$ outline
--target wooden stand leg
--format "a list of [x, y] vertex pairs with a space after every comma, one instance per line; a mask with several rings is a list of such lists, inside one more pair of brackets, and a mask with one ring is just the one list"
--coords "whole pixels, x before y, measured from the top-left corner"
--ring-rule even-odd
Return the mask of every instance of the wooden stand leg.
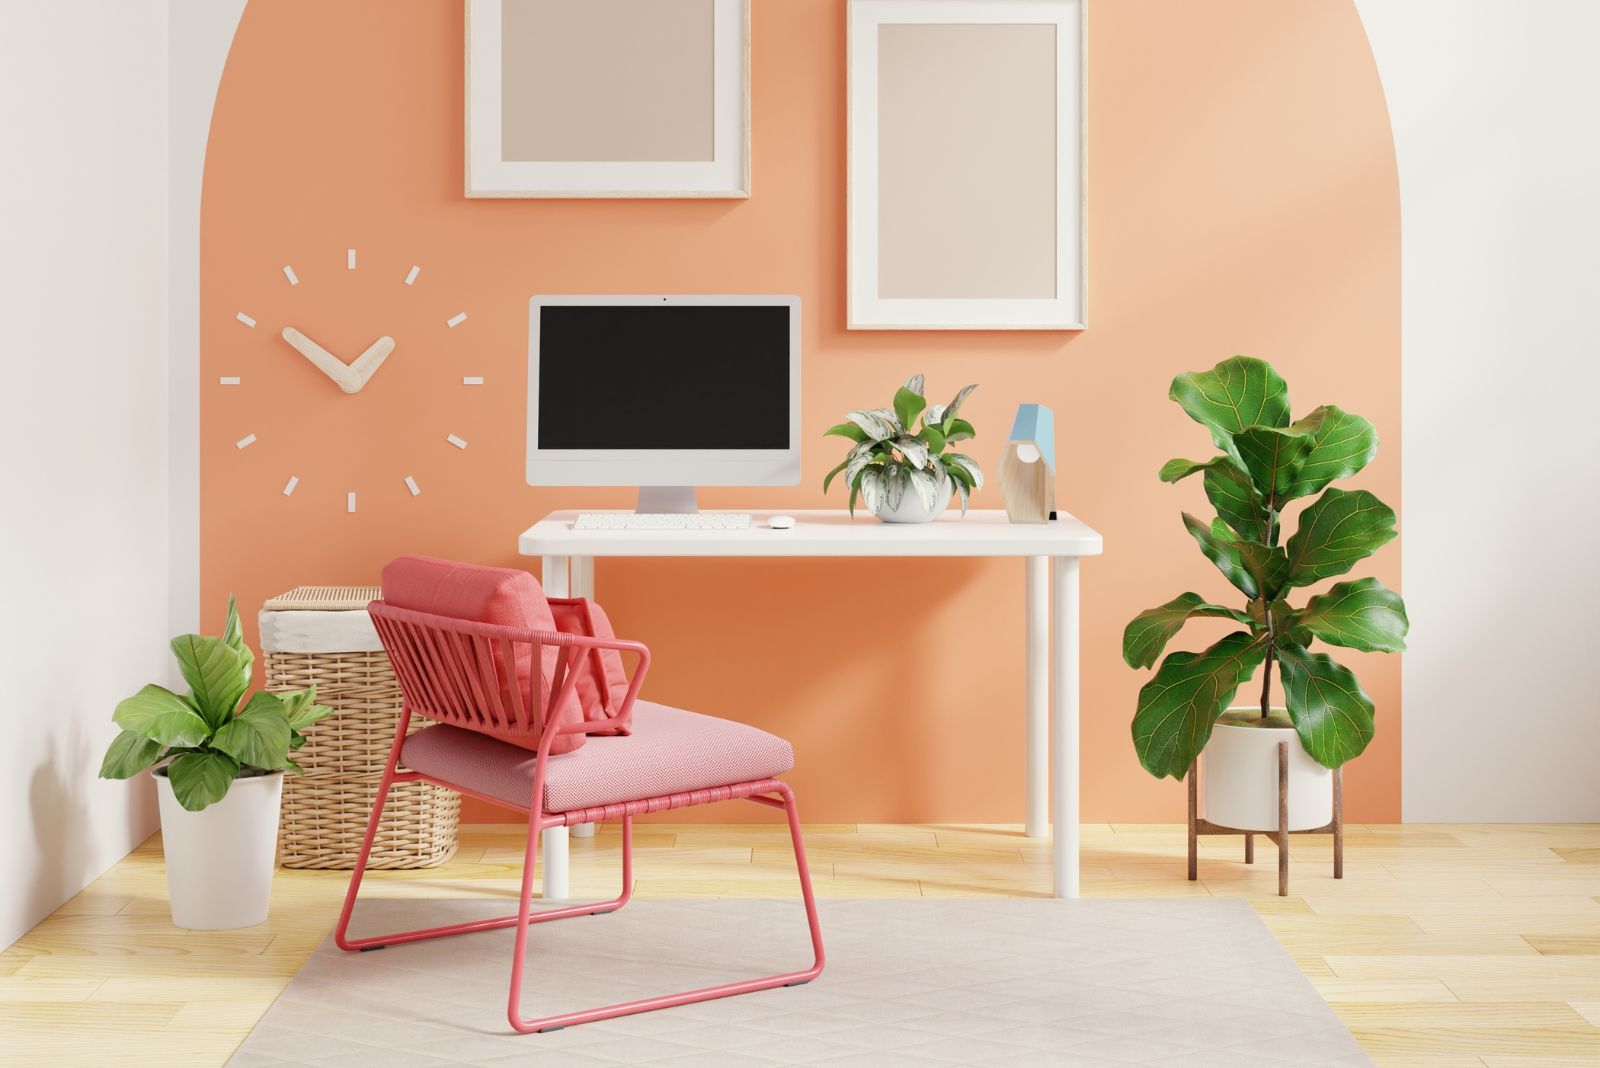
[[1188, 833], [1187, 837], [1188, 859], [1188, 880], [1197, 881], [1198, 840], [1197, 811], [1197, 762], [1191, 764], [1187, 777], [1188, 811]]
[[1333, 773], [1333, 826], [1334, 848], [1333, 871], [1335, 879], [1343, 879], [1343, 859], [1344, 831], [1342, 807], [1342, 769], [1335, 769]]
[[1254, 864], [1254, 833], [1246, 832], [1244, 838], [1244, 863], [1249, 864]]
[[1279, 825], [1278, 834], [1279, 856], [1279, 896], [1288, 896], [1288, 860], [1289, 856], [1288, 807], [1288, 754], [1287, 743], [1280, 742], [1278, 746], [1279, 784]]

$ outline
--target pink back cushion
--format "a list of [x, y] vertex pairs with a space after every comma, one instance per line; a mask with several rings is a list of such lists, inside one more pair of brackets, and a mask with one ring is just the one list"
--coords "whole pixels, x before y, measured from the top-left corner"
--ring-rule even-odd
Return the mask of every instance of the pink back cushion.
[[[548, 631], [558, 630], [549, 600], [531, 575], [519, 570], [473, 565], [420, 556], [401, 556], [384, 567], [381, 578], [384, 602], [395, 607], [481, 623]], [[526, 697], [534, 669], [532, 648], [524, 644], [516, 645], [514, 670], [502, 685], [501, 699], [507, 715], [512, 714], [511, 684], [514, 680], [526, 712]], [[581, 722], [585, 715], [576, 688], [572, 688], [556, 713], [562, 723]], [[530, 751], [539, 748], [539, 733], [483, 732]], [[548, 695], [558, 653], [556, 646], [542, 647], [541, 684]], [[551, 753], [565, 753], [584, 744], [585, 735], [559, 735], [552, 744]]]
[[[591, 650], [576, 681], [579, 697], [587, 721], [606, 719], [615, 714], [627, 692], [628, 678], [621, 654], [616, 650]], [[582, 598], [552, 598], [549, 602], [554, 614], [557, 628], [564, 632], [605, 639], [615, 639], [615, 632], [604, 610], [595, 602]]]

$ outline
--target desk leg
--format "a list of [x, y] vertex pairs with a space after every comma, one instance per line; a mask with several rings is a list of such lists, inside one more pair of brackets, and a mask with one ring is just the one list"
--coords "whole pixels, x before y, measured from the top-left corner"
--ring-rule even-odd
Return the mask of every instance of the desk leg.
[[[586, 556], [575, 556], [570, 558], [569, 580], [570, 596], [593, 599], [595, 591], [594, 572], [594, 558]], [[590, 822], [570, 826], [570, 836], [576, 838], [593, 838], [596, 831], [596, 824]]]
[[[548, 900], [563, 900], [569, 897], [569, 830], [565, 827], [550, 827], [542, 832], [542, 854], [543, 858], [542, 897]], [[571, 597], [571, 573], [577, 569], [568, 567], [574, 560], [564, 556], [546, 556], [542, 558], [541, 584], [547, 597]]]
[[1080, 697], [1079, 604], [1079, 560], [1075, 557], [1056, 557], [1052, 559], [1053, 613], [1051, 641], [1052, 653], [1052, 752], [1053, 884], [1055, 898], [1078, 898], [1080, 890], [1080, 763], [1079, 740]]
[[1031, 557], [1026, 559], [1025, 599], [1026, 629], [1025, 643], [1026, 671], [1025, 721], [1026, 729], [1025, 788], [1025, 832], [1028, 837], [1039, 838], [1049, 835], [1049, 575], [1050, 557]]

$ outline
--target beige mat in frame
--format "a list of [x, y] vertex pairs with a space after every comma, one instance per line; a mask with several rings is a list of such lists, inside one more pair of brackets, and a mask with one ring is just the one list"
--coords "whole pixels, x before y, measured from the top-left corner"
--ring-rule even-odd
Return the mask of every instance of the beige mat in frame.
[[1085, 0], [849, 0], [848, 302], [851, 329], [1080, 329], [1084, 326], [1083, 161]]
[[[253, 1031], [231, 1062], [237, 1068], [391, 1064], [422, 1068], [452, 1065], [841, 1065], [1180, 1066], [1369, 1065], [1367, 1057], [1245, 901], [1093, 901], [992, 899], [819, 902], [829, 961], [823, 975], [808, 985], [695, 1004], [529, 1036], [514, 1035], [505, 1021], [505, 996], [513, 932], [503, 930], [352, 955], [324, 942]], [[799, 901], [725, 900], [637, 900], [615, 913], [545, 924], [531, 934], [525, 1009], [560, 1011], [782, 970], [810, 961], [804, 916]], [[503, 913], [506, 902], [376, 900], [362, 904], [355, 927], [366, 933]]]

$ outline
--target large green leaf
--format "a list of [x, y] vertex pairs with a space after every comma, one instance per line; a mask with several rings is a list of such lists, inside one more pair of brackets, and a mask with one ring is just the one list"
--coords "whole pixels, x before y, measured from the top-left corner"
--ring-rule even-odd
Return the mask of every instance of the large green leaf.
[[1275, 600], [1283, 589], [1289, 566], [1288, 558], [1283, 548], [1263, 545], [1250, 539], [1234, 539], [1231, 543], [1238, 555], [1242, 566], [1254, 578], [1259, 594], [1269, 601]]
[[1361, 753], [1372, 739], [1374, 732], [1374, 706], [1350, 671], [1325, 654], [1308, 652], [1303, 646], [1281, 641], [1275, 649], [1284, 685], [1286, 706], [1305, 750], [1324, 767], [1336, 768]]
[[1337, 584], [1324, 593], [1311, 598], [1294, 623], [1308, 630], [1317, 637], [1331, 644], [1367, 651], [1398, 652], [1405, 650], [1404, 638], [1409, 626], [1402, 598], [1371, 577]]
[[1176, 483], [1193, 474], [1206, 471], [1218, 463], [1233, 463], [1230, 457], [1223, 456], [1207, 461], [1197, 461], [1180, 458], [1175, 458], [1166, 462], [1159, 471], [1158, 477], [1162, 482]]
[[1312, 449], [1314, 439], [1310, 428], [1295, 424], [1287, 428], [1253, 426], [1233, 436], [1240, 457], [1261, 497], [1278, 496], [1292, 483], [1295, 471]]
[[183, 677], [190, 687], [197, 709], [213, 729], [219, 728], [231, 718], [248, 684], [241, 656], [224, 639], [193, 634], [172, 638], [171, 648], [178, 661]]
[[1333, 481], [1351, 476], [1361, 470], [1375, 457], [1378, 447], [1378, 436], [1370, 421], [1328, 404], [1292, 425], [1312, 427], [1312, 447], [1290, 472], [1290, 478], [1278, 495], [1284, 500], [1308, 496], [1321, 490]]
[[1168, 656], [1150, 682], [1140, 689], [1137, 711], [1132, 724], [1133, 741], [1142, 766], [1153, 775], [1181, 779], [1208, 740], [1215, 720], [1225, 709], [1239, 688], [1265, 656], [1266, 639], [1243, 633], [1230, 634], [1201, 653], [1176, 652]]
[[944, 428], [946, 444], [952, 444], [964, 440], [975, 438], [975, 430], [971, 423], [963, 419], [950, 417], [941, 424]]
[[1260, 593], [1255, 575], [1244, 565], [1239, 548], [1229, 539], [1220, 536], [1190, 514], [1183, 512], [1182, 517], [1184, 524], [1199, 545], [1204, 555], [1213, 562], [1228, 580], [1248, 597], [1254, 598]]
[[240, 656], [244, 683], [247, 688], [252, 675], [253, 654], [243, 639], [243, 633], [234, 596], [230, 594], [227, 614], [223, 636], [223, 641]]
[[190, 811], [199, 811], [220, 800], [225, 796], [239, 772], [239, 766], [231, 757], [219, 752], [204, 751], [181, 754], [167, 768], [168, 776], [177, 799], [183, 808]]
[[895, 414], [901, 426], [909, 431], [918, 416], [924, 409], [927, 403], [921, 393], [902, 386], [896, 393], [893, 402]]
[[159, 757], [164, 748], [161, 744], [134, 732], [125, 730], [111, 743], [104, 757], [99, 774], [100, 778], [117, 779], [127, 779], [150, 767]]
[[117, 725], [128, 731], [168, 747], [188, 747], [201, 744], [212, 732], [211, 726], [182, 698], [161, 686], [150, 683], [134, 695], [119, 703], [113, 717]]
[[1238, 456], [1233, 436], [1251, 426], [1285, 427], [1289, 422], [1289, 399], [1286, 383], [1267, 362], [1246, 356], [1235, 356], [1218, 363], [1211, 371], [1183, 373], [1173, 380], [1169, 394], [1190, 416], [1210, 430], [1215, 444], [1231, 455]]
[[1276, 540], [1276, 530], [1270, 513], [1248, 474], [1231, 458], [1221, 457], [1218, 462], [1207, 467], [1203, 481], [1206, 496], [1221, 517], [1244, 538], [1263, 544], [1272, 545]]
[[291, 729], [283, 702], [276, 694], [257, 692], [239, 715], [218, 730], [210, 744], [214, 748], [232, 757], [241, 764], [269, 770], [281, 767], [289, 752]]
[[1350, 492], [1330, 488], [1300, 515], [1297, 531], [1286, 544], [1289, 563], [1288, 585], [1304, 586], [1348, 571], [1353, 565], [1396, 537], [1394, 512], [1370, 492], [1363, 490]]
[[1126, 626], [1123, 638], [1123, 657], [1130, 667], [1139, 668], [1152, 666], [1173, 636], [1177, 634], [1188, 619], [1200, 617], [1229, 618], [1250, 625], [1250, 617], [1234, 610], [1205, 602], [1198, 594], [1187, 592], [1162, 605], [1142, 612]]

